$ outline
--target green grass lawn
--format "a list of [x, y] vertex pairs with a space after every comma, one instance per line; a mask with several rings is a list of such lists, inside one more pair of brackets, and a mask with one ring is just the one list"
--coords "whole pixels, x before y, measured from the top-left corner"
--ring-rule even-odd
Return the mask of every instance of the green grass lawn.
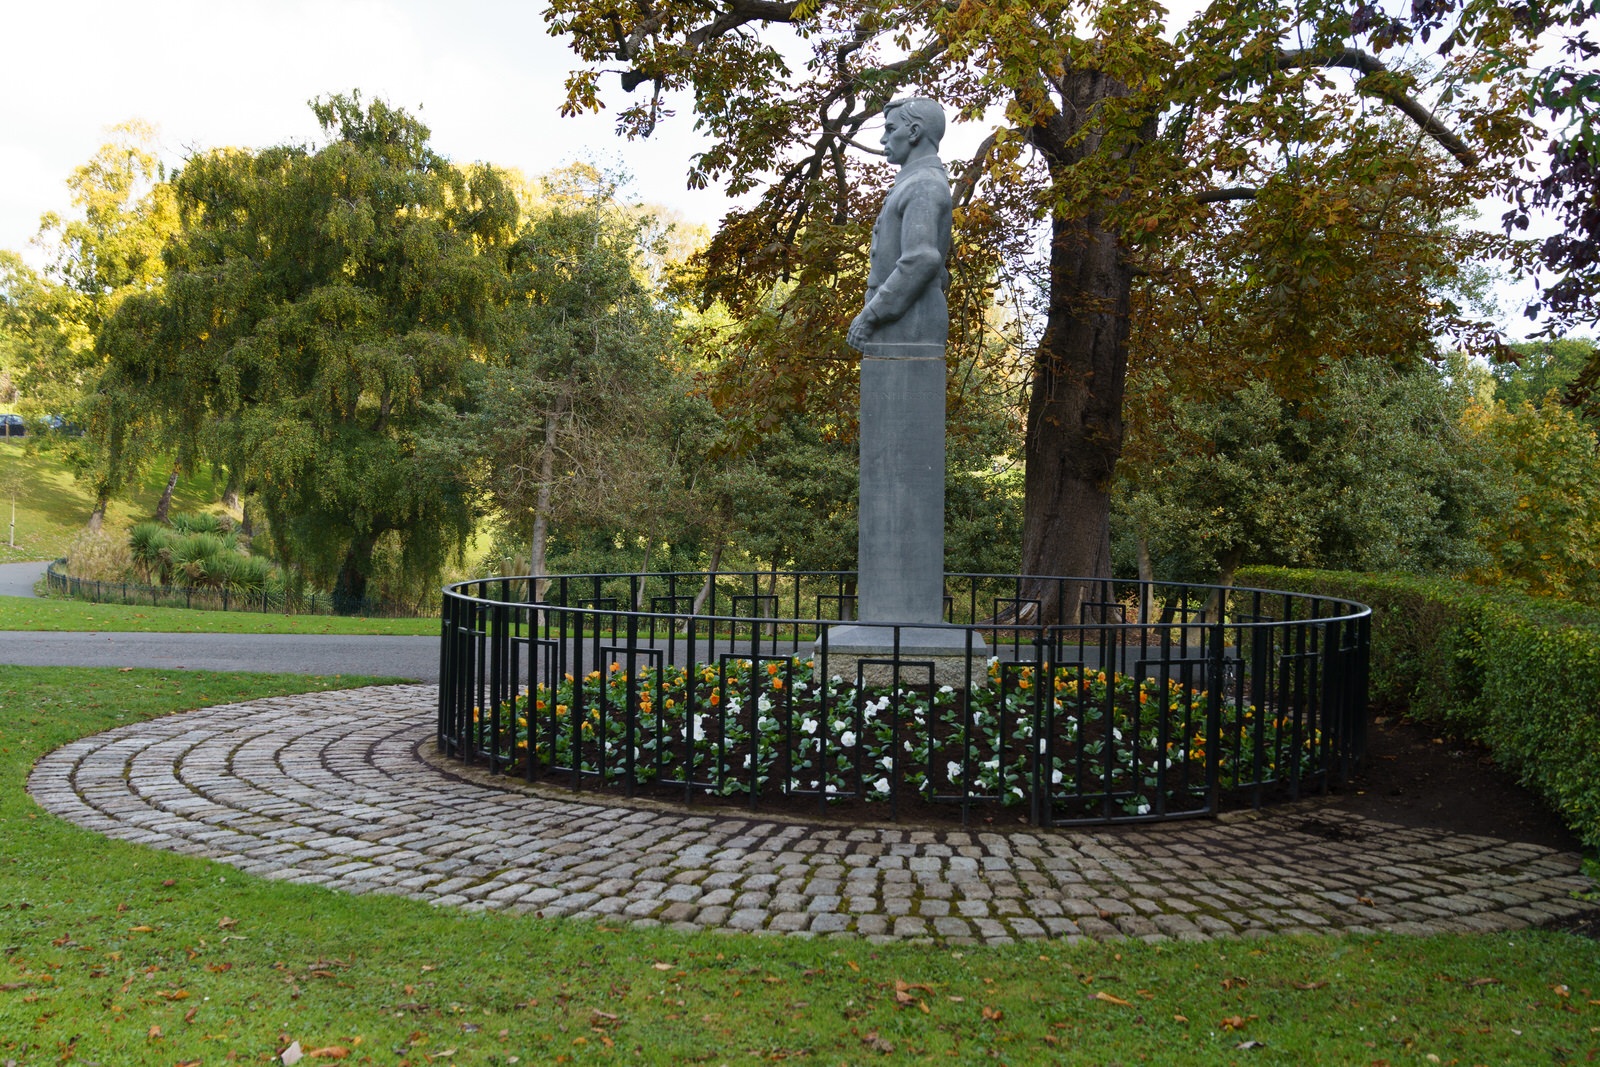
[[860, 1064], [870, 1062], [1156, 1064], [1517, 1064], [1585, 1061], [1600, 1051], [1600, 953], [1594, 943], [1547, 932], [1419, 940], [1395, 937], [1291, 938], [1204, 945], [1022, 945], [967, 949], [650, 931], [495, 914], [469, 915], [394, 898], [356, 897], [253, 879], [223, 865], [106, 840], [42, 812], [22, 790], [32, 761], [64, 741], [122, 723], [213, 703], [330, 687], [329, 678], [0, 667], [0, 1063], [179, 1064], [268, 1063], [293, 1042], [319, 1059], [404, 1065], [583, 1062]]
[[0, 630], [51, 631], [338, 634], [420, 635], [437, 636], [441, 627], [438, 619], [385, 619], [314, 615], [288, 615], [92, 603], [66, 599], [36, 599], [0, 596]]

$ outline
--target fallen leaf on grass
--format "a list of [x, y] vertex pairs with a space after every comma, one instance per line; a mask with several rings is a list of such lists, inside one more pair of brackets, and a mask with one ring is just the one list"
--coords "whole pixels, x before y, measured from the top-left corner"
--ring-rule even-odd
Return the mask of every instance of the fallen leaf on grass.
[[180, 1000], [187, 999], [190, 995], [187, 990], [179, 989], [171, 990], [158, 990], [155, 995], [160, 998], [170, 1000]]
[[206, 970], [211, 973], [221, 973], [229, 970], [233, 967], [231, 963], [222, 963], [220, 964], [210, 964], [206, 965]]
[[1218, 1025], [1225, 1030], [1235, 1031], [1243, 1029], [1250, 1021], [1259, 1017], [1255, 1015], [1245, 1016], [1233, 1015], [1235, 1016], [1224, 1017], [1218, 1021]]
[[152, 1040], [162, 1037], [162, 1031], [159, 1025], [152, 1025], [147, 1032], [147, 1039]]
[[184, 1016], [184, 1022], [187, 1024], [192, 1024], [198, 1011], [198, 1006], [197, 1006], [190, 1009]]
[[1132, 1006], [1130, 1002], [1102, 990], [1096, 992], [1091, 999], [1121, 1006]]
[[154, 928], [147, 925], [141, 925], [129, 928], [129, 932], [147, 933], [154, 932]]
[[669, 963], [657, 962], [653, 964], [654, 969], [661, 971], [668, 971], [672, 970], [674, 965]]
[[1242, 988], [1246, 987], [1250, 984], [1248, 980], [1241, 977], [1230, 977], [1222, 980], [1221, 984], [1224, 990], [1231, 990], [1235, 988]]
[[294, 1041], [280, 1053], [279, 1058], [283, 1067], [292, 1067], [304, 1057], [299, 1041]]
[[350, 1050], [344, 1046], [335, 1045], [313, 1049], [305, 1053], [306, 1059], [346, 1059], [350, 1054]]
[[860, 970], [859, 966], [855, 962], [851, 960], [846, 960], [847, 965], [854, 971], [859, 972]]
[[987, 1006], [983, 1006], [981, 1010], [982, 1018], [987, 1021], [997, 1022], [1003, 1020], [1003, 1009], [993, 1009]]
[[13, 982], [0, 984], [0, 992], [8, 992], [27, 987], [33, 983], [28, 982]]
[[1235, 1048], [1239, 1050], [1252, 1050], [1266, 1047], [1266, 1043], [1255, 1040], [1247, 1040], [1236, 1045]]
[[1304, 982], [1298, 981], [1294, 981], [1291, 983], [1294, 988], [1301, 990], [1314, 990], [1323, 988], [1329, 985], [1327, 981]]
[[218, 921], [217, 925], [219, 929], [230, 929], [237, 926], [238, 920], [225, 916]]
[[1189, 1019], [1185, 1016], [1181, 1014], [1176, 1014], [1172, 1017], [1174, 1021], [1180, 1023], [1188, 1023]]
[[876, 1031], [871, 1031], [862, 1038], [862, 1044], [875, 1051], [886, 1054], [894, 1052], [895, 1047], [892, 1043], [880, 1037]]
[[931, 996], [935, 991], [928, 985], [907, 983], [897, 978], [894, 983], [894, 994], [896, 1003], [901, 1006], [909, 1006], [914, 1003], [918, 1004], [924, 1012], [928, 1012], [926, 1004], [911, 994], [913, 990], [921, 990]]
[[1489, 985], [1500, 984], [1500, 980], [1492, 977], [1478, 977], [1466, 983], [1468, 988], [1479, 987]]
[[619, 1015], [595, 1009], [591, 1009], [590, 1020], [591, 1027], [604, 1027], [618, 1021]]

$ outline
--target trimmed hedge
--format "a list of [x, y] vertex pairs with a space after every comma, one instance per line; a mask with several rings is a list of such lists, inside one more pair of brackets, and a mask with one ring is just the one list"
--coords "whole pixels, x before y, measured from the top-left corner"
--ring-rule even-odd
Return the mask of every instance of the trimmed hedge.
[[1239, 584], [1335, 596], [1368, 604], [1373, 610], [1371, 692], [1373, 700], [1404, 704], [1412, 715], [1488, 745], [1497, 760], [1516, 770], [1524, 784], [1545, 798], [1589, 848], [1600, 847], [1600, 609], [1477, 586], [1462, 581], [1395, 575], [1253, 567], [1240, 570]]

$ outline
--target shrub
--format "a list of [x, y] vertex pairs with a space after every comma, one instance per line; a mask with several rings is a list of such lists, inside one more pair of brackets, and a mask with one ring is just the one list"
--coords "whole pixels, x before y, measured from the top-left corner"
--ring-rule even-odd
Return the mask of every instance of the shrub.
[[184, 534], [205, 533], [218, 534], [226, 531], [220, 516], [208, 513], [178, 513], [170, 516], [170, 524], [174, 530]]
[[173, 538], [171, 531], [161, 524], [154, 522], [142, 522], [133, 526], [129, 533], [128, 544], [133, 561], [143, 580], [148, 582], [159, 579], [162, 583], [166, 582], [166, 573], [171, 554], [163, 555], [163, 549], [168, 549]]
[[103, 529], [99, 531], [82, 531], [66, 548], [67, 573], [79, 579], [109, 582], [121, 582], [127, 579], [133, 563], [133, 556], [126, 542]]
[[218, 557], [219, 581], [236, 591], [251, 594], [259, 594], [275, 584], [276, 574], [271, 562], [262, 559], [230, 552]]
[[1600, 846], [1600, 609], [1445, 579], [1257, 567], [1240, 572], [1240, 583], [1342, 597], [1365, 603], [1373, 609], [1371, 694], [1377, 700], [1404, 704], [1414, 716], [1481, 741], [1560, 814], [1589, 847]]
[[178, 584], [202, 587], [218, 586], [222, 583], [228, 563], [225, 556], [235, 555], [218, 534], [201, 532], [176, 538], [172, 543], [171, 552], [173, 575]]

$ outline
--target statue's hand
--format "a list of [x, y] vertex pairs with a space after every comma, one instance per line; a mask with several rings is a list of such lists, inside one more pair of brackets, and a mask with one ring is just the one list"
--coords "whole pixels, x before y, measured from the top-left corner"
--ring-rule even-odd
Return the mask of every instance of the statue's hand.
[[869, 340], [877, 321], [864, 309], [853, 321], [849, 328], [847, 335], [847, 343], [853, 348], [860, 351]]

